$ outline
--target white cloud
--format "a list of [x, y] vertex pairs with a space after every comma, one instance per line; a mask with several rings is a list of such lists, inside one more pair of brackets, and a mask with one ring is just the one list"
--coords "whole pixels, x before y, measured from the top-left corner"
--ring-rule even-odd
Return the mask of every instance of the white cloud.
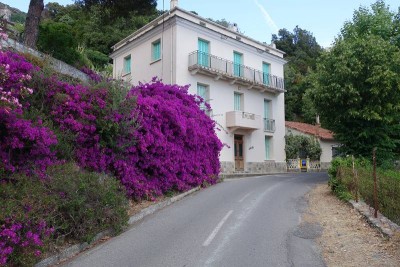
[[259, 0], [254, 0], [254, 2], [261, 12], [262, 13], [265, 20], [270, 29], [275, 33], [278, 32], [279, 28], [278, 27], [275, 23], [272, 18], [266, 10], [258, 1]]

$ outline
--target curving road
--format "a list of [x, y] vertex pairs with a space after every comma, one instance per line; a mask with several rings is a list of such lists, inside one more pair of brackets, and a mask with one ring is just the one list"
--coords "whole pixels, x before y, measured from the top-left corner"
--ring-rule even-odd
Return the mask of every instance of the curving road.
[[307, 208], [305, 195], [315, 184], [328, 181], [327, 175], [323, 173], [303, 173], [299, 174], [286, 174], [227, 180], [215, 186], [202, 190], [146, 218], [133, 226], [126, 232], [80, 255], [64, 266], [115, 266], [152, 266], [258, 266], [325, 266], [314, 240], [322, 230], [318, 225], [301, 224], [301, 215]]

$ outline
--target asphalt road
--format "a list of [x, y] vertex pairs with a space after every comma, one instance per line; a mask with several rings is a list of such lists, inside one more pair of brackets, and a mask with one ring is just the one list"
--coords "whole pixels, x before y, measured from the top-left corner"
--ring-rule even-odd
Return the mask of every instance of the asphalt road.
[[236, 179], [229, 179], [224, 182], [191, 195], [135, 224], [126, 232], [80, 255], [65, 266], [111, 266], [115, 267], [124, 266], [231, 266], [325, 266], [314, 240], [322, 230], [319, 225], [301, 224], [301, 215], [308, 206], [304, 196], [315, 184], [327, 181], [327, 175], [323, 173], [305, 173], [301, 174], [285, 174]]

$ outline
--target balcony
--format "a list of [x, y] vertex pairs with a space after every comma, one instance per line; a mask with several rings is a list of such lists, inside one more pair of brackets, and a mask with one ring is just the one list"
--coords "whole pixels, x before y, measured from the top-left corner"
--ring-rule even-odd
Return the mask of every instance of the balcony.
[[275, 93], [280, 93], [284, 92], [284, 79], [276, 76], [264, 73], [262, 71], [254, 69], [244, 65], [236, 64], [233, 62], [216, 56], [198, 51], [195, 51], [189, 54], [189, 70], [193, 74], [200, 73], [205, 75], [212, 76], [216, 80], [220, 79], [229, 81], [232, 84], [236, 84], [244, 86], [248, 89], [254, 88], [263, 92], [267, 91]]
[[252, 130], [256, 130], [261, 128], [262, 124], [261, 120], [261, 116], [241, 111], [231, 111], [226, 113], [226, 126], [232, 130], [233, 131], [238, 130], [236, 129]]
[[275, 131], [275, 120], [271, 119], [264, 118], [264, 131], [267, 132], [274, 133]]

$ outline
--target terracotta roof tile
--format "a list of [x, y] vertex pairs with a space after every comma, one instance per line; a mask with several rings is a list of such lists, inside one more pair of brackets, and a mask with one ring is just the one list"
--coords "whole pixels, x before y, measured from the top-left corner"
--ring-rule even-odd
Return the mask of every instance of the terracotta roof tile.
[[303, 133], [312, 135], [317, 136], [321, 139], [326, 140], [334, 140], [333, 134], [334, 133], [326, 129], [319, 127], [318, 126], [305, 123], [289, 121], [285, 121], [285, 126], [288, 128], [294, 129]]

